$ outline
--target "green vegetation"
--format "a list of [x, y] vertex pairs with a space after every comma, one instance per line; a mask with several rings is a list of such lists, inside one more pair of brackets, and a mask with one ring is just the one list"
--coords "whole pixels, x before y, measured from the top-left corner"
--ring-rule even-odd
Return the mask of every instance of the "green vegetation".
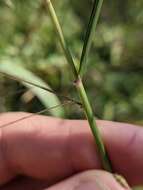
[[[43, 113], [46, 106], [48, 114], [55, 116], [74, 118], [84, 118], [83, 111], [80, 106], [81, 101], [88, 120], [97, 142], [105, 170], [111, 170], [108, 160], [105, 149], [93, 119], [93, 114], [80, 77], [78, 74], [82, 74], [83, 80], [96, 117], [103, 119], [128, 122], [143, 124], [143, 87], [142, 83], [143, 79], [143, 37], [142, 33], [143, 25], [143, 11], [142, 13], [143, 2], [139, 0], [132, 2], [128, 0], [125, 2], [117, 0], [113, 2], [109, 1], [105, 2], [100, 20], [97, 28], [97, 23], [103, 0], [98, 2], [89, 1], [82, 3], [75, 0], [70, 1], [66, 0], [56, 1], [58, 0], [52, 0], [62, 26], [66, 40], [64, 38], [53, 11], [52, 7], [48, 9], [55, 24], [54, 28], [46, 9], [45, 0], [38, 0], [34, 1], [30, 0], [2, 0], [0, 3], [0, 91], [0, 112], [11, 111], [26, 111]], [[75, 90], [75, 86], [80, 96], [80, 101]], [[60, 44], [55, 29], [56, 28], [60, 38]], [[70, 63], [72, 72], [67, 63]], [[92, 15], [89, 14], [92, 8]], [[96, 27], [96, 35], [94, 35]], [[66, 104], [70, 103], [70, 107]], [[31, 85], [36, 83], [36, 86]], [[75, 76], [73, 79], [73, 72]], [[63, 49], [65, 56], [64, 58]]]
[[[83, 76], [83, 80], [86, 86], [90, 100], [92, 103], [96, 117], [104, 119], [129, 122], [143, 124], [143, 87], [142, 83], [143, 79], [143, 37], [142, 33], [143, 25], [143, 14], [142, 10], [143, 4], [142, 0], [137, 0], [136, 2], [119, 0], [113, 1], [105, 1], [100, 19], [93, 42], [89, 58], [86, 64], [87, 69]], [[1, 0], [0, 5], [0, 66], [9, 63], [13, 72], [16, 70], [17, 66], [29, 71], [46, 83], [55, 91], [66, 96], [78, 99], [73, 82], [72, 71], [69, 75], [70, 68], [65, 59], [57, 38], [51, 21], [45, 9], [44, 1], [36, 0], [12, 0]], [[54, 5], [61, 23], [69, 46], [72, 53], [77, 60], [74, 61], [80, 60], [83, 43], [92, 5], [92, 1], [85, 1], [84, 3], [74, 0], [70, 1], [66, 0], [53, 0]], [[43, 109], [50, 103], [45, 104], [37, 98], [37, 94], [31, 90], [27, 90], [23, 85], [0, 74], [0, 111], [28, 111], [35, 112]], [[73, 105], [69, 107], [65, 106], [59, 111], [53, 112], [49, 112], [53, 115], [63, 116], [63, 108], [65, 113], [63, 117], [74, 118], [83, 118], [84, 116], [80, 106]], [[54, 104], [63, 100], [59, 98]]]

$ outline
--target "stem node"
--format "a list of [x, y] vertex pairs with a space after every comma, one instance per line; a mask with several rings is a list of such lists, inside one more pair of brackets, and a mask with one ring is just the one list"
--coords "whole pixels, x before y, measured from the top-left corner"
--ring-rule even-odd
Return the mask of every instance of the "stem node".
[[[96, 124], [94, 114], [91, 106], [86, 92], [80, 76], [77, 68], [73, 58], [68, 48], [66, 41], [64, 37], [63, 32], [57, 17], [53, 6], [50, 0], [45, 0], [47, 1], [47, 5], [55, 28], [60, 41], [61, 45], [62, 48], [68, 63], [70, 64], [75, 78], [74, 84], [76, 88], [78, 93], [81, 100], [81, 103], [82, 105], [87, 119], [93, 135], [98, 149], [99, 155], [100, 155], [103, 166], [104, 169], [110, 172], [112, 172], [111, 164], [109, 160], [108, 155], [107, 153], [103, 142], [98, 128]], [[99, 6], [92, 16], [96, 16], [96, 22], [100, 12], [100, 6]], [[96, 1], [100, 4], [97, 5], [101, 5], [103, 1], [103, 0], [95, 0], [94, 5], [96, 5]], [[81, 61], [80, 68], [81, 70], [82, 63]], [[92, 35], [89, 35], [91, 40]]]

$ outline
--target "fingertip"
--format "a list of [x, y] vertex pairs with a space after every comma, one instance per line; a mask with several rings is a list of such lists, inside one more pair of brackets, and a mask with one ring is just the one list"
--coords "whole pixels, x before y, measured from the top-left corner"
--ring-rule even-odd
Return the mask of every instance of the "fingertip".
[[112, 174], [105, 172], [97, 170], [93, 170], [91, 171], [87, 171], [74, 176], [58, 184], [47, 189], [48, 190], [68, 190], [66, 189], [75, 190], [88, 190], [86, 189], [95, 190], [102, 190], [106, 189], [115, 190], [130, 190], [130, 188], [123, 187], [120, 183], [118, 183], [114, 176]]

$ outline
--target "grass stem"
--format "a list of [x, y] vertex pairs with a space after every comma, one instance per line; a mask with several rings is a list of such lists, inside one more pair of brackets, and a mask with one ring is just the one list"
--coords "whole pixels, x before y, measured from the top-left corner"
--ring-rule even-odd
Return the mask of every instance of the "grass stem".
[[97, 127], [95, 120], [93, 111], [88, 99], [88, 98], [80, 76], [78, 73], [78, 68], [76, 68], [75, 64], [69, 50], [68, 49], [63, 33], [63, 32], [59, 23], [56, 13], [50, 0], [44, 0], [47, 2], [47, 6], [54, 25], [55, 29], [57, 33], [62, 47], [66, 58], [68, 63], [71, 65], [76, 82], [75, 80], [75, 82], [76, 88], [80, 97], [84, 110], [85, 113], [95, 140], [98, 150], [103, 166], [104, 169], [110, 172], [112, 172], [112, 170], [110, 162], [106, 151], [98, 128]]
[[105, 148], [104, 143], [103, 143], [101, 135], [96, 123], [93, 111], [88, 98], [87, 95], [87, 94], [84, 87], [82, 82], [80, 78], [77, 81], [76, 87], [80, 97], [84, 110], [87, 119], [93, 135], [97, 146], [98, 150], [102, 163], [104, 169], [110, 172], [112, 172], [111, 164], [106, 151]]
[[57, 17], [53, 6], [50, 0], [45, 0], [48, 6], [48, 9], [52, 20], [58, 36], [60, 41], [60, 43], [64, 52], [66, 58], [68, 62], [71, 66], [73, 72], [76, 77], [78, 76], [78, 72], [77, 71], [76, 66], [73, 59], [67, 44], [65, 39], [63, 33], [62, 29], [60, 25]]

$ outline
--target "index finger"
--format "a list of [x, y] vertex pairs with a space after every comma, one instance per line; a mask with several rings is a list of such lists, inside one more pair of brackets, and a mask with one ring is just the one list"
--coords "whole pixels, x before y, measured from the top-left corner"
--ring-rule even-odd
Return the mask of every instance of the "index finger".
[[[8, 181], [15, 176], [20, 174], [40, 179], [46, 179], [50, 183], [53, 181], [57, 181], [78, 172], [90, 169], [98, 169], [102, 167], [96, 149], [95, 143], [87, 123], [86, 121], [69, 120], [65, 120], [41, 116], [35, 116], [17, 123], [9, 127], [1, 129], [0, 148], [0, 183], [2, 184]], [[143, 139], [143, 129], [132, 125], [103, 121], [98, 121], [104, 141], [113, 167], [116, 172], [125, 176], [130, 183], [137, 184], [143, 182], [143, 159], [142, 161], [143, 153], [142, 149]], [[16, 113], [14, 114], [5, 114], [0, 117], [1, 124], [7, 123], [9, 121], [15, 120], [28, 114], [25, 113]]]

